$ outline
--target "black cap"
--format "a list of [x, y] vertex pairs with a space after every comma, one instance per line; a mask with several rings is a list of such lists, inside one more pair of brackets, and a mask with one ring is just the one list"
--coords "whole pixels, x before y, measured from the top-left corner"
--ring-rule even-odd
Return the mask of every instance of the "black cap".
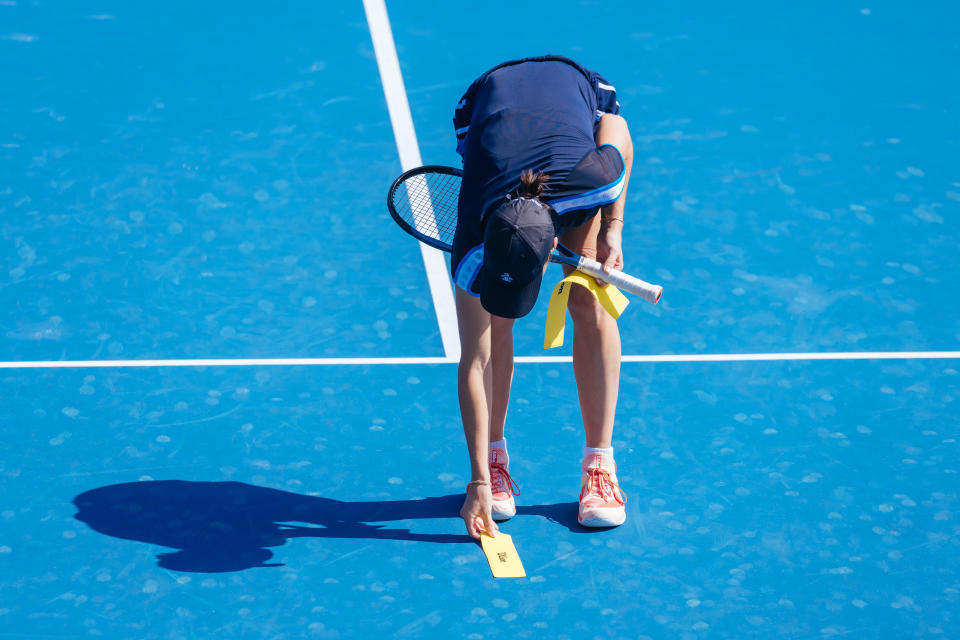
[[543, 267], [550, 255], [557, 230], [554, 218], [549, 208], [537, 200], [528, 198], [514, 198], [506, 202], [493, 211], [486, 223], [484, 239], [484, 260], [480, 290], [481, 305], [490, 313], [504, 318], [519, 318], [530, 312], [537, 300], [543, 273]]

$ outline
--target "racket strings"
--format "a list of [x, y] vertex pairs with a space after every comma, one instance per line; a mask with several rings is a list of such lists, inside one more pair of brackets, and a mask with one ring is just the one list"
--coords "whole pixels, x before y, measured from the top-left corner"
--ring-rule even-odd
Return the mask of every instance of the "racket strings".
[[447, 244], [452, 244], [456, 227], [460, 181], [459, 176], [438, 173], [414, 174], [406, 179], [394, 193], [393, 204], [395, 209], [408, 224], [418, 232]]

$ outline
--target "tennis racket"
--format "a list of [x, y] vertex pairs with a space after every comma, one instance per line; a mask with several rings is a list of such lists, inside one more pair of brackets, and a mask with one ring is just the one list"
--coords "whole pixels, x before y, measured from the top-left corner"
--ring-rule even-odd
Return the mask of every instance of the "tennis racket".
[[[395, 180], [388, 193], [388, 209], [395, 222], [409, 234], [426, 244], [446, 252], [451, 252], [457, 220], [459, 194], [462, 178], [462, 170], [451, 167], [432, 165], [420, 167], [406, 171]], [[659, 301], [662, 291], [662, 286], [654, 285], [617, 270], [606, 273], [599, 262], [579, 255], [559, 244], [556, 250], [550, 256], [550, 261], [571, 266], [655, 304]]]

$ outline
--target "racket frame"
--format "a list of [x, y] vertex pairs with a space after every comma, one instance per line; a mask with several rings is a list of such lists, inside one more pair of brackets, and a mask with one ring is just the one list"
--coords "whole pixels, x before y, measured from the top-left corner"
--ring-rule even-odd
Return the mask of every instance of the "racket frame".
[[[653, 304], [658, 302], [662, 293], [662, 286], [649, 283], [618, 270], [605, 271], [600, 263], [587, 257], [581, 256], [559, 243], [557, 249], [548, 257], [551, 262], [567, 265], [643, 298]], [[389, 214], [401, 228], [412, 236], [428, 245], [446, 252], [452, 252], [452, 245], [416, 230], [397, 210], [394, 201], [398, 191], [407, 181], [424, 174], [441, 174], [462, 178], [463, 171], [457, 168], [441, 165], [426, 165], [406, 171], [395, 180], [388, 191], [387, 201]]]

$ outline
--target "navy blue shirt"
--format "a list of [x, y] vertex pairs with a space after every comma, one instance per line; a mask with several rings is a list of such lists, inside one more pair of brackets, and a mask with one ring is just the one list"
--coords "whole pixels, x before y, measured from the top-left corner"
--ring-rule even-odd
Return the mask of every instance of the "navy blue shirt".
[[454, 121], [458, 143], [457, 150], [463, 158], [463, 180], [460, 193], [457, 230], [452, 258], [453, 271], [458, 274], [460, 261], [469, 253], [474, 254], [466, 273], [456, 279], [463, 288], [471, 290], [482, 258], [483, 216], [519, 187], [521, 173], [526, 170], [540, 171], [550, 176], [542, 199], [557, 212], [561, 230], [578, 226], [594, 215], [600, 207], [616, 200], [622, 190], [625, 175], [622, 157], [615, 147], [608, 145], [598, 148], [594, 138], [596, 124], [604, 113], [620, 113], [614, 87], [598, 74], [560, 56], [546, 56], [508, 62], [491, 69], [472, 83], [457, 106]]
[[[597, 150], [594, 137], [595, 125], [603, 113], [618, 113], [619, 109], [614, 88], [599, 75], [583, 68], [571, 60], [556, 55], [509, 62], [494, 68], [475, 80], [458, 105], [454, 120], [458, 141], [458, 151], [463, 157], [464, 181], [461, 193], [461, 215], [480, 215], [519, 186], [521, 172], [530, 169], [551, 175], [544, 200], [548, 202], [603, 186], [611, 176], [600, 173], [585, 181], [581, 175], [576, 185], [566, 184], [571, 172], [589, 153]], [[622, 161], [612, 177], [616, 179], [623, 170]]]

